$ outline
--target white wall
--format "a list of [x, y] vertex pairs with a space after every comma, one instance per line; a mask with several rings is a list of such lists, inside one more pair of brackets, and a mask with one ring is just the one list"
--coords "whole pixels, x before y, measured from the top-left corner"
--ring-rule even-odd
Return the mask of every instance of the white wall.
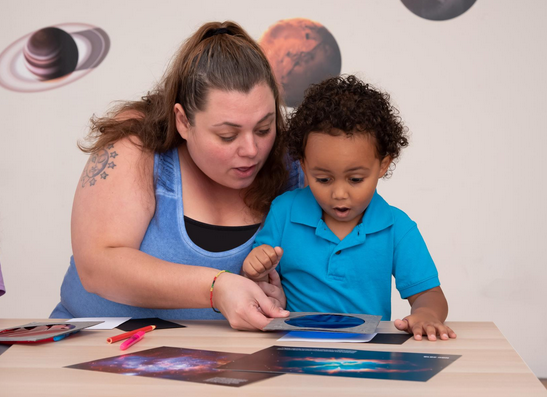
[[[451, 310], [448, 320], [467, 321], [494, 321], [538, 377], [547, 377], [547, 317], [545, 313], [547, 271], [544, 242], [547, 216], [543, 152], [547, 142], [545, 122], [547, 53], [545, 49], [547, 2], [540, 0], [479, 0], [466, 14], [445, 22], [432, 22], [413, 15], [397, 0], [375, 0], [334, 2], [300, 1], [257, 2], [248, 0], [214, 3], [205, 7], [189, 1], [129, 2], [9, 1], [0, 6], [0, 51], [24, 35], [41, 28], [67, 22], [89, 23], [105, 29], [112, 41], [109, 55], [95, 71], [67, 86], [39, 93], [25, 94], [0, 89], [0, 260], [8, 293], [0, 299], [0, 316], [13, 318], [46, 318], [59, 298], [59, 288], [70, 257], [70, 215], [73, 193], [86, 158], [76, 147], [76, 141], [84, 135], [90, 115], [103, 112], [114, 99], [137, 99], [160, 77], [169, 58], [182, 40], [204, 21], [233, 19], [241, 24], [257, 39], [270, 25], [281, 19], [301, 17], [319, 21], [332, 32], [342, 51], [342, 73], [355, 73], [390, 92], [413, 136], [391, 180], [380, 183], [379, 190], [390, 203], [401, 208], [416, 220], [436, 261]], [[394, 318], [408, 313], [408, 305], [394, 294]]]

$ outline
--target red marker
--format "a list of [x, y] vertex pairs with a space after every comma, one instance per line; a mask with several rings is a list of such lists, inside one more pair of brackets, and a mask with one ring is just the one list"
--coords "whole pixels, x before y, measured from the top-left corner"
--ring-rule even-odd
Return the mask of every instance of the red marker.
[[131, 346], [138, 342], [144, 338], [145, 332], [141, 331], [139, 332], [138, 332], [132, 336], [127, 340], [120, 345], [120, 350], [125, 350]]
[[112, 343], [117, 342], [121, 340], [126, 339], [132, 336], [140, 331], [147, 332], [149, 332], [155, 329], [156, 327], [155, 325], [151, 325], [146, 327], [141, 328], [121, 334], [108, 338], [107, 339], [107, 343]]

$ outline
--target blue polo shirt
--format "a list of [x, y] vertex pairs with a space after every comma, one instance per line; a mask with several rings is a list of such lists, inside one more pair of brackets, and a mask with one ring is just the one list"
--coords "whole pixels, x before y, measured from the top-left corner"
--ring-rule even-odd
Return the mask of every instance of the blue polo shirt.
[[392, 276], [395, 276], [396, 286], [403, 299], [440, 285], [436, 268], [416, 224], [402, 211], [389, 205], [376, 191], [361, 221], [342, 241], [331, 231], [322, 219], [322, 209], [316, 201], [310, 189], [306, 187], [285, 193], [274, 200], [264, 226], [257, 236], [254, 247], [264, 244], [283, 247], [284, 254], [277, 268], [287, 299], [287, 310], [301, 312], [330, 312], [381, 315], [384, 322], [391, 319], [391, 296]]

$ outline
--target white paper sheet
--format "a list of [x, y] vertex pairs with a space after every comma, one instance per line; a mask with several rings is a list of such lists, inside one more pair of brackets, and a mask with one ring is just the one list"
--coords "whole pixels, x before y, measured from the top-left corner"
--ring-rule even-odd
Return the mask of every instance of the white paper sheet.
[[87, 328], [85, 330], [105, 330], [112, 329], [127, 321], [131, 319], [131, 317], [93, 317], [89, 318], [74, 318], [68, 321], [72, 322], [93, 321], [103, 321], [103, 323]]
[[291, 331], [277, 341], [295, 341], [318, 342], [324, 342], [329, 343], [335, 342], [340, 343], [346, 342], [361, 343], [368, 342], [377, 334], [362, 334], [340, 333], [325, 332], [305, 331]]

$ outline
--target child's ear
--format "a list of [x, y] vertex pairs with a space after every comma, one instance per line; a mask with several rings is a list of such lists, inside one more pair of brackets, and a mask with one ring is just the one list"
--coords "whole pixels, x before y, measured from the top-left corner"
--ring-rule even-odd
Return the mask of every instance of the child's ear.
[[392, 161], [390, 156], [385, 156], [381, 161], [380, 167], [380, 171], [379, 178], [385, 177], [384, 176], [388, 170], [390, 165]]
[[174, 105], [174, 110], [177, 130], [183, 139], [187, 140], [188, 135], [190, 126], [190, 124], [181, 105], [178, 103]]
[[301, 168], [304, 173], [306, 173], [305, 162], [306, 161], [302, 158], [303, 159], [299, 160]]
[[299, 162], [304, 175], [304, 187], [306, 187], [310, 184], [309, 183], [306, 171], [305, 159], [301, 159]]

